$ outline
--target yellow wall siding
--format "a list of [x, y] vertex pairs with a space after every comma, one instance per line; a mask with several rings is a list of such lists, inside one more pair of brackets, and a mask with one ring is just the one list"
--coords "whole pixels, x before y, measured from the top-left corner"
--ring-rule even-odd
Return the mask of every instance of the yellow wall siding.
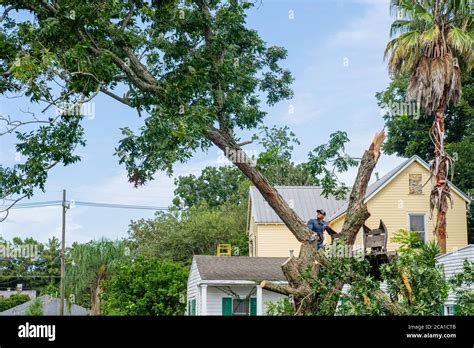
[[[409, 195], [409, 174], [422, 174], [422, 182], [425, 183], [429, 178], [429, 171], [419, 163], [415, 161], [374, 196], [367, 203], [371, 216], [366, 223], [370, 228], [377, 228], [381, 218], [386, 225], [389, 232], [389, 239], [387, 247], [390, 251], [396, 249], [398, 245], [390, 241], [393, 234], [402, 229], [408, 229], [408, 213], [426, 213], [426, 229], [428, 241], [437, 239], [433, 234], [434, 224], [433, 220], [429, 220], [429, 199], [430, 183], [424, 186], [422, 195]], [[299, 252], [300, 244], [284, 224], [252, 224], [256, 240], [256, 256], [279, 257], [289, 257], [289, 250], [294, 250], [296, 256]], [[447, 212], [447, 252], [467, 245], [467, 232], [466, 203], [457, 193], [453, 192], [453, 208]], [[341, 231], [344, 221], [344, 215], [331, 222], [331, 227], [337, 231]], [[362, 246], [362, 233], [359, 232], [355, 242], [355, 246]], [[330, 238], [325, 232], [326, 237], [325, 244], [330, 243]]]
[[248, 227], [249, 243], [249, 255], [252, 256], [256, 256], [258, 255], [256, 251], [257, 247], [258, 247], [257, 236], [257, 226], [255, 223], [254, 217], [252, 216], [249, 223]]
[[[430, 183], [424, 186], [422, 195], [413, 195], [409, 194], [409, 174], [422, 174], [422, 182], [425, 183], [429, 178], [429, 174], [428, 170], [417, 162], [414, 162], [396, 177], [380, 191], [368, 201], [367, 205], [371, 216], [366, 223], [370, 228], [377, 228], [379, 224], [379, 220], [382, 219], [386, 225], [389, 232], [389, 240], [387, 246], [388, 250], [393, 250], [397, 248], [397, 244], [390, 241], [394, 233], [401, 229], [408, 229], [408, 213], [426, 213], [426, 227], [428, 240], [434, 240], [437, 238], [433, 235], [434, 225], [434, 221], [429, 219], [429, 199]], [[467, 245], [467, 232], [466, 203], [457, 193], [453, 192], [453, 208], [448, 210], [447, 217], [447, 230], [448, 234], [447, 243], [447, 252]], [[339, 231], [342, 227], [344, 220], [343, 216], [333, 221], [331, 224], [335, 230]], [[359, 232], [355, 245], [362, 245], [362, 234]], [[435, 220], [436, 214], [433, 215]]]
[[257, 224], [257, 256], [262, 257], [290, 257], [290, 250], [293, 250], [296, 256], [299, 254], [300, 246], [301, 245], [293, 235], [286, 227], [284, 224]]

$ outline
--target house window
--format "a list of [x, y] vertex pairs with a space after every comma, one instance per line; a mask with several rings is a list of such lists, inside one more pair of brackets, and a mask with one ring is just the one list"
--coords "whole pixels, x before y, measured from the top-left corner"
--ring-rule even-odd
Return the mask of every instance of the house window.
[[453, 305], [445, 305], [444, 308], [445, 309], [444, 314], [447, 316], [453, 316], [454, 314], [454, 310]]
[[257, 315], [257, 303], [255, 297], [251, 297], [250, 299], [239, 299], [228, 297], [222, 297], [222, 316], [253, 316]]
[[249, 299], [235, 299], [234, 297], [233, 302], [233, 315], [236, 316], [248, 316], [249, 314]]
[[422, 175], [420, 174], [409, 174], [409, 194], [417, 195], [421, 195], [422, 193]]
[[409, 224], [408, 229], [411, 231], [417, 232], [419, 236], [422, 241], [426, 241], [425, 219], [425, 214], [409, 214], [408, 216], [409, 220]]
[[195, 316], [196, 314], [196, 299], [191, 299], [193, 300], [188, 301], [188, 315], [191, 316]]

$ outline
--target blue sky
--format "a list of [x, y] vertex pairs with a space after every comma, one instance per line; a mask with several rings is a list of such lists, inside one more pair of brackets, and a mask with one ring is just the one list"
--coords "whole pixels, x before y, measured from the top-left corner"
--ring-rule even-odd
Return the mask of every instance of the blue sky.
[[[358, 157], [368, 145], [375, 132], [383, 128], [383, 120], [374, 95], [388, 85], [389, 77], [383, 58], [384, 47], [389, 38], [389, 0], [263, 0], [262, 5], [249, 14], [248, 24], [257, 30], [268, 44], [287, 47], [289, 57], [283, 64], [292, 71], [295, 81], [293, 85], [294, 98], [267, 109], [268, 115], [265, 121], [267, 125], [289, 126], [297, 135], [301, 143], [295, 150], [295, 161], [303, 161], [312, 148], [327, 141], [329, 134], [337, 130], [345, 130], [351, 140], [346, 152]], [[174, 188], [173, 179], [159, 172], [154, 181], [137, 190], [127, 182], [125, 170], [112, 155], [121, 137], [119, 128], [125, 126], [137, 127], [142, 122], [134, 111], [102, 94], [94, 99], [95, 117], [84, 121], [88, 143], [86, 148], [78, 149], [83, 161], [75, 165], [52, 169], [45, 193], [38, 192], [30, 202], [61, 199], [63, 187], [68, 190], [68, 199], [99, 202], [167, 206], [171, 203]], [[126, 237], [130, 221], [154, 216], [152, 211], [142, 211], [79, 207], [67, 211], [67, 244], [75, 241], [84, 242], [102, 237], [114, 239]], [[36, 238], [41, 241], [60, 235], [61, 207], [12, 210], [7, 220], [0, 224], [0, 235], [8, 239], [15, 236]], [[189, 163], [176, 166], [175, 176], [199, 173], [204, 166], [222, 164], [222, 157], [215, 147], [204, 153], [196, 153]], [[21, 114], [20, 110], [39, 111], [25, 100], [1, 98], [0, 113], [14, 115]], [[11, 165], [15, 163], [15, 154], [12, 138], [0, 138], [0, 164]], [[381, 176], [403, 160], [397, 157], [384, 155], [379, 162], [376, 170]], [[351, 185], [355, 174], [354, 170], [343, 175], [342, 179]], [[258, 151], [250, 145], [247, 150]]]

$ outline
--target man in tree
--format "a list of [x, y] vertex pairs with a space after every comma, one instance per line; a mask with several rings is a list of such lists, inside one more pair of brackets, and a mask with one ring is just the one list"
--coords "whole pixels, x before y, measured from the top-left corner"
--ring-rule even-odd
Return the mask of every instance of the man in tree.
[[316, 219], [310, 219], [307, 224], [309, 229], [314, 232], [309, 240], [309, 244], [317, 240], [317, 250], [321, 249], [324, 245], [324, 231], [327, 231], [333, 239], [338, 233], [333, 230], [329, 225], [327, 221], [324, 220], [326, 213], [323, 209], [317, 209], [316, 212]]

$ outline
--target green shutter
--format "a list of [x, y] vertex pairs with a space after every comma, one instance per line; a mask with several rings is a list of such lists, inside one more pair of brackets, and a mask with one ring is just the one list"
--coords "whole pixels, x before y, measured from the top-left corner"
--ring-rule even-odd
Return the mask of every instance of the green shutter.
[[192, 301], [188, 300], [188, 307], [187, 314], [188, 316], [192, 315], [191, 312], [191, 302]]
[[196, 299], [193, 299], [191, 302], [192, 309], [191, 310], [193, 316], [197, 315], [196, 314]]
[[453, 304], [453, 315], [457, 315], [457, 305], [455, 304]]
[[257, 314], [257, 299], [253, 297], [251, 298], [250, 299], [250, 316], [256, 316]]
[[445, 314], [444, 309], [444, 305], [440, 305], [439, 310], [439, 314], [442, 316], [446, 315]]
[[232, 305], [232, 298], [230, 297], [223, 297], [222, 300], [222, 315], [225, 316], [232, 316], [233, 312]]

